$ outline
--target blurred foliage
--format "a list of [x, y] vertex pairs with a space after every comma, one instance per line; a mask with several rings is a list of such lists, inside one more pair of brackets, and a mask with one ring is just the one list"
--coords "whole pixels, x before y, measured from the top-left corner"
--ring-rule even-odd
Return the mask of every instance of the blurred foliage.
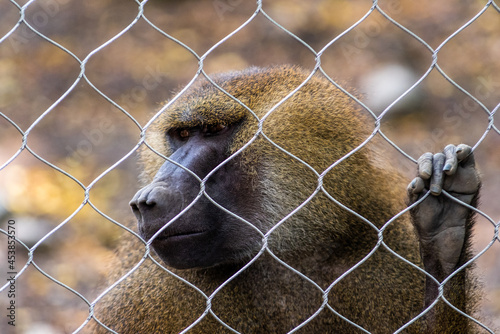
[[[113, 251], [123, 230], [114, 224], [135, 225], [127, 203], [137, 188], [135, 157], [135, 147], [141, 132], [134, 119], [142, 126], [172, 93], [190, 81], [198, 69], [197, 57], [177, 41], [182, 42], [200, 57], [247, 21], [255, 13], [255, 2], [239, 0], [189, 1], [148, 0], [144, 8], [144, 16], [165, 34], [158, 32], [143, 17], [125, 31], [138, 15], [138, 2], [119, 0], [83, 1], [71, 0], [36, 0], [26, 10], [26, 21], [41, 34], [33, 33], [23, 22], [0, 45], [0, 134], [0, 166], [12, 158], [22, 145], [22, 136], [9, 119], [23, 131], [29, 131], [27, 145], [42, 161], [25, 149], [0, 172], [0, 203], [8, 212], [0, 223], [2, 229], [9, 218], [15, 219], [19, 238], [30, 247], [53, 231], [34, 251], [34, 261], [46, 273], [77, 291], [91, 301], [102, 292], [99, 283], [115, 260]], [[382, 122], [382, 131], [414, 158], [428, 150], [437, 151], [450, 142], [476, 143], [488, 127], [488, 117], [482, 109], [434, 70], [416, 89], [389, 112]], [[399, 64], [419, 79], [432, 63], [431, 53], [422, 43], [389, 21], [378, 11], [374, 11], [362, 22], [326, 49], [321, 58], [323, 69], [379, 113], [387, 106], [375, 107], [365, 82], [369, 75], [390, 65]], [[484, 14], [441, 47], [437, 62], [447, 75], [491, 110], [500, 102], [500, 15], [491, 5]], [[308, 48], [259, 13], [252, 21], [207, 55], [203, 69], [208, 73], [241, 69], [252, 65], [295, 64], [311, 69], [316, 58]], [[263, 10], [278, 23], [309, 45], [317, 52], [368, 13], [373, 2], [365, 0], [307, 0], [264, 1]], [[73, 332], [88, 316], [88, 307], [81, 298], [51, 281], [31, 265], [18, 281], [18, 317], [20, 333], [31, 333], [40, 328], [47, 333]], [[389, 0], [377, 2], [384, 12], [435, 48], [476, 15], [488, 1], [432, 1]], [[500, 140], [498, 134], [489, 133], [476, 152], [484, 177], [482, 210], [496, 221], [500, 220], [499, 195]], [[500, 285], [499, 242], [478, 260], [489, 299], [481, 312], [492, 319], [500, 319]], [[19, 19], [19, 10], [11, 1], [0, 0], [0, 38], [9, 32]], [[482, 250], [493, 237], [492, 225], [483, 218], [476, 231], [476, 250]], [[18, 247], [17, 271], [27, 262], [27, 251]], [[75, 57], [85, 62], [85, 75], [100, 94], [83, 79], [76, 82], [82, 68]], [[397, 88], [400, 95], [414, 83], [406, 83]], [[71, 54], [46, 40], [44, 36], [68, 49]], [[4, 252], [0, 252], [0, 269], [5, 265]], [[122, 32], [120, 36], [102, 48], [103, 44]], [[84, 190], [91, 185], [88, 202]], [[105, 99], [111, 99], [123, 109], [117, 108]], [[91, 205], [113, 220], [103, 217]], [[1, 248], [6, 239], [0, 236]]]

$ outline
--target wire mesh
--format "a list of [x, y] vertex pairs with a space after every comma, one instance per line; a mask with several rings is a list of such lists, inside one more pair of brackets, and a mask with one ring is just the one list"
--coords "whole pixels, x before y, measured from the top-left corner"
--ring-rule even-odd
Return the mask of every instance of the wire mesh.
[[[426, 16], [435, 11], [438, 23], [425, 31], [408, 18], [422, 10], [404, 1], [309, 2], [248, 2], [215, 0], [205, 4], [160, 1], [101, 1], [100, 4], [78, 4], [68, 0], [4, 1], [0, 3], [0, 71], [6, 79], [0, 86], [0, 119], [3, 133], [0, 175], [4, 208], [1, 231], [5, 257], [0, 258], [6, 279], [0, 289], [5, 316], [0, 324], [1, 332], [83, 332], [95, 321], [112, 332], [93, 312], [103, 297], [127, 280], [147, 261], [151, 261], [201, 295], [206, 306], [202, 315], [182, 331], [188, 333], [205, 318], [213, 318], [231, 332], [239, 332], [218, 316], [211, 303], [220, 291], [263, 256], [270, 255], [279, 264], [311, 285], [323, 298], [318, 309], [289, 333], [302, 329], [322, 312], [332, 312], [363, 332], [370, 332], [344, 316], [328, 303], [330, 290], [380, 248], [385, 248], [402, 261], [422, 270], [386, 246], [383, 234], [386, 227], [409, 209], [394, 217], [381, 229], [340, 202], [321, 186], [325, 174], [363, 148], [376, 137], [382, 137], [396, 152], [409, 171], [417, 160], [414, 157], [428, 150], [438, 150], [445, 140], [470, 141], [480, 166], [487, 160], [483, 177], [483, 206], [475, 210], [481, 221], [475, 256], [461, 268], [474, 264], [487, 257], [484, 265], [488, 270], [485, 295], [494, 302], [482, 307], [487, 321], [464, 313], [440, 296], [449, 306], [474, 321], [482, 331], [493, 333], [500, 317], [499, 213], [497, 206], [500, 131], [495, 116], [500, 107], [498, 92], [500, 6], [495, 1], [478, 1], [471, 6], [455, 2], [432, 6], [428, 0]], [[154, 149], [146, 140], [147, 129], [201, 77], [223, 91], [212, 79], [211, 72], [246, 67], [249, 64], [298, 63], [308, 69], [309, 77], [261, 117], [226, 91], [227, 95], [247, 110], [258, 122], [258, 129], [251, 140], [202, 179], [189, 171], [200, 182], [199, 196], [168, 223], [171, 224], [203, 196], [221, 210], [256, 230], [262, 238], [262, 248], [252, 259], [209, 295], [156, 260], [152, 254], [151, 241], [142, 240], [133, 227], [123, 222], [130, 217], [111, 207], [114, 202], [124, 204], [134, 187], [132, 182], [122, 182], [136, 172], [130, 167], [138, 149], [146, 146], [167, 161], [170, 159]], [[373, 118], [373, 132], [357, 148], [319, 173], [304, 161], [273, 142], [263, 130], [264, 121], [319, 72]], [[305, 201], [263, 233], [248, 221], [224, 208], [205, 192], [206, 181], [219, 169], [247, 149], [259, 137], [315, 173], [318, 185]], [[268, 246], [268, 237], [320, 193], [362, 220], [378, 233], [378, 242], [369, 254], [325, 288], [281, 259]], [[384, 56], [394, 54], [390, 62], [398, 62], [398, 54], [417, 52], [421, 61], [412, 77], [387, 100], [380, 102], [361, 97], [350, 89], [336, 73], [354, 71], [362, 83], [376, 68], [373, 54], [383, 49]], [[108, 267], [94, 264], [100, 261], [112, 264], [120, 259], [105, 260], [120, 241], [115, 237], [122, 230], [139, 239], [144, 246], [142, 260], [133, 264], [119, 280], [104, 288], [88, 276], [107, 276]], [[398, 118], [410, 117], [410, 124], [416, 120], [407, 114], [411, 110], [427, 108], [436, 101], [436, 109], [446, 110], [437, 116], [423, 115], [431, 121], [440, 119], [438, 127], [420, 137], [417, 143], [394, 136], [393, 123], [413, 129], [404, 121], [397, 123]], [[481, 59], [467, 59], [460, 64], [469, 77], [460, 75], [447, 62], [460, 57], [460, 37], [481, 38], [491, 44], [479, 51]], [[71, 41], [62, 32], [73, 24], [78, 12], [93, 14], [87, 27], [103, 22], [105, 28]], [[164, 92], [182, 83], [180, 91], [151, 116], [147, 112], [155, 95], [156, 103], [168, 97]], [[142, 72], [112, 62], [128, 51], [137, 56]], [[52, 71], [65, 73], [55, 77], [57, 82], [35, 74], [35, 84], [29, 82], [30, 71], [52, 68]], [[251, 50], [257, 33], [269, 39], [261, 55]], [[200, 42], [188, 24], [196, 24], [215, 36]], [[365, 65], [355, 64], [340, 70], [335, 63], [340, 58], [350, 63], [370, 55]], [[37, 92], [40, 96], [28, 96], [22, 86], [36, 85], [36, 79], [44, 86]], [[123, 72], [133, 72], [122, 96], [112, 85], [123, 87]], [[43, 141], [47, 132], [54, 131], [52, 142], [46, 146]], [[396, 332], [400, 332], [424, 315], [425, 310]], [[285, 41], [280, 52], [270, 46], [277, 41]], [[390, 44], [403, 39], [405, 52]], [[74, 277], [94, 266], [98, 268], [78, 279]], [[450, 126], [459, 133], [447, 137], [444, 133]], [[97, 231], [99, 242], [87, 236]], [[395, 36], [393, 40], [382, 39], [388, 33]], [[162, 61], [162, 52], [169, 54], [168, 61]], [[116, 142], [126, 142], [115, 152]], [[98, 254], [87, 249], [107, 249]], [[46, 304], [59, 311], [44, 310]], [[247, 53], [248, 60], [234, 53]], [[414, 100], [429, 98], [429, 104]], [[16, 85], [11, 82], [15, 78], [21, 83]]]

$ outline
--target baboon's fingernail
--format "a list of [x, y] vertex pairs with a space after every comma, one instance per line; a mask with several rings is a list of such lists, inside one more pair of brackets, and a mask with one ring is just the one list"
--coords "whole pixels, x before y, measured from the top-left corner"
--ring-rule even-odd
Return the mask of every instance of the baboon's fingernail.
[[431, 193], [434, 195], [438, 195], [440, 194], [442, 189], [437, 185], [431, 185], [430, 188]]

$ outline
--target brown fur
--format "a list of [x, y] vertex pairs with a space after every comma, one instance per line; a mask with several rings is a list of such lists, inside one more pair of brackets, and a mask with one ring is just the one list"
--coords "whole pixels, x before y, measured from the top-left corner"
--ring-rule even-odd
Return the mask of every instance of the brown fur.
[[[238, 263], [206, 269], [165, 270], [148, 258], [141, 266], [103, 298], [96, 306], [95, 317], [119, 333], [177, 333], [199, 320], [189, 333], [230, 333], [216, 320], [214, 315], [241, 333], [286, 333], [302, 323], [316, 312], [320, 313], [301, 328], [298, 333], [362, 333], [325, 306], [320, 289], [325, 289], [354, 265], [359, 266], [333, 286], [328, 295], [328, 304], [337, 312], [373, 333], [387, 333], [395, 331], [422, 311], [425, 275], [398, 258], [381, 245], [370, 257], [365, 258], [377, 245], [378, 238], [375, 229], [331, 200], [321, 190], [272, 233], [268, 241], [272, 255], [266, 251], [230, 282], [225, 281], [247, 263]], [[165, 139], [165, 133], [170, 129], [217, 123], [230, 124], [242, 122], [227, 152], [233, 153], [251, 140], [250, 145], [236, 157], [243, 167], [242, 177], [248, 180], [258, 204], [251, 208], [245, 218], [265, 233], [313, 194], [318, 186], [317, 175], [362, 143], [371, 133], [370, 122], [361, 115], [351, 100], [318, 74], [263, 121], [263, 134], [254, 139], [259, 121], [249, 111], [205, 80], [200, 80], [183, 95], [159, 118], [148, 132], [147, 142], [166, 157], [172, 153]], [[390, 160], [385, 168], [374, 162], [380, 152], [369, 144], [330, 170], [323, 180], [323, 187], [336, 201], [353, 210], [379, 228], [403, 209], [406, 183], [390, 166]], [[214, 81], [253, 111], [259, 119], [306, 79], [306, 74], [292, 66], [268, 69], [256, 69], [216, 76]], [[384, 233], [384, 241], [392, 250], [416, 265], [421, 266], [417, 238], [407, 214], [389, 224]], [[120, 252], [122, 261], [110, 276], [109, 284], [113, 283], [139, 262], [145, 253], [144, 244], [128, 234]], [[143, 184], [149, 183], [165, 159], [145, 147], [142, 152]], [[457, 328], [465, 329], [462, 316], [454, 316], [444, 327], [438, 329], [438, 333], [455, 333]], [[209, 296], [224, 282], [223, 288], [215, 295], [207, 314], [207, 301], [204, 295]], [[423, 332], [422, 322], [417, 321], [405, 332], [418, 333]], [[309, 278], [305, 279], [275, 259], [273, 254]], [[293, 158], [276, 148], [274, 143], [293, 154]], [[176, 275], [182, 277], [203, 292], [182, 281]], [[249, 259], [256, 254], [249, 252]]]

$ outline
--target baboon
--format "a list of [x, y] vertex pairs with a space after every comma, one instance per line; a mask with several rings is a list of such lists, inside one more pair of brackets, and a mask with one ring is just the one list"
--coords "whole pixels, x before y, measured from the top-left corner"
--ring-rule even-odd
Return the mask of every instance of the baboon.
[[[308, 73], [289, 65], [269, 68], [252, 68], [198, 80], [165, 110], [148, 130], [141, 153], [143, 188], [137, 192], [130, 204], [137, 218], [139, 238], [128, 233], [119, 253], [122, 263], [110, 276], [108, 286], [120, 279], [143, 259], [143, 263], [99, 300], [95, 310], [94, 332], [106, 332], [104, 325], [119, 333], [177, 333], [187, 329], [189, 333], [287, 333], [295, 328], [301, 333], [391, 333], [406, 325], [403, 333], [469, 333], [476, 326], [445, 302], [442, 297], [460, 311], [471, 314], [475, 300], [470, 266], [457, 270], [470, 259], [470, 242], [474, 211], [451, 198], [476, 206], [480, 183], [470, 146], [448, 145], [441, 154], [423, 154], [418, 163], [417, 177], [408, 185], [376, 143], [376, 137], [362, 145], [375, 129], [351, 99], [318, 73], [305, 83]], [[440, 295], [437, 284], [450, 277]], [[399, 215], [407, 206], [416, 204], [407, 211]], [[150, 245], [151, 257], [144, 257]], [[295, 94], [287, 95], [303, 84]]]

